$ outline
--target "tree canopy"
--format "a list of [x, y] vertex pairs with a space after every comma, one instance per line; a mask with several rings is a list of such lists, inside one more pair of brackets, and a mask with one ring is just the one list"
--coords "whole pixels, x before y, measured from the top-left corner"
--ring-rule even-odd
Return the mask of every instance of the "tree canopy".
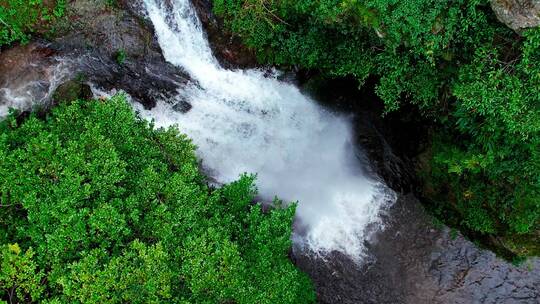
[[253, 175], [243, 175], [236, 182], [216, 188], [207, 185], [194, 152], [195, 146], [175, 128], [157, 130], [149, 123], [138, 118], [123, 96], [119, 95], [105, 101], [76, 101], [58, 106], [41, 119], [35, 113], [24, 119], [13, 114], [0, 123], [0, 245], [0, 299], [13, 303], [304, 303], [314, 302], [313, 288], [307, 276], [296, 269], [288, 258], [291, 242], [291, 228], [295, 206], [283, 207], [277, 200], [275, 208], [263, 213], [259, 204], [252, 203], [256, 194]]

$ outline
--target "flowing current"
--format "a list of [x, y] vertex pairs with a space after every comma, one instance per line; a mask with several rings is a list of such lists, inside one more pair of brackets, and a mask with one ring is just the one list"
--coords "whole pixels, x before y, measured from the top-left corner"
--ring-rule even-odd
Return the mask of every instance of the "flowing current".
[[229, 70], [222, 68], [212, 53], [197, 15], [189, 0], [144, 0], [147, 13], [153, 24], [166, 60], [188, 72], [194, 81], [179, 92], [177, 99], [189, 102], [193, 108], [186, 113], [177, 112], [171, 102], [159, 102], [152, 110], [144, 110], [141, 106], [135, 105], [141, 116], [155, 121], [157, 127], [176, 125], [195, 142], [204, 166], [218, 182], [226, 183], [236, 179], [244, 172], [257, 174], [257, 185], [261, 197], [271, 201], [275, 196], [288, 202], [298, 201], [297, 214], [297, 226], [294, 238], [295, 244], [320, 254], [336, 251], [344, 253], [357, 260], [364, 255], [363, 241], [368, 237], [371, 224], [381, 225], [379, 216], [382, 208], [393, 199], [393, 193], [379, 182], [368, 178], [364, 175], [354, 154], [350, 121], [324, 110], [308, 97], [303, 95], [296, 86], [277, 80], [277, 75], [269, 76], [258, 70]]
[[0, 75], [0, 120], [7, 116], [10, 109], [27, 110], [37, 106], [43, 106], [50, 99], [57, 87], [71, 75], [70, 68], [70, 64], [69, 60], [58, 59], [58, 61], [46, 66], [41, 66], [41, 68], [34, 68], [30, 71], [26, 70], [18, 73], [23, 76], [15, 77], [10, 77], [13, 75]]

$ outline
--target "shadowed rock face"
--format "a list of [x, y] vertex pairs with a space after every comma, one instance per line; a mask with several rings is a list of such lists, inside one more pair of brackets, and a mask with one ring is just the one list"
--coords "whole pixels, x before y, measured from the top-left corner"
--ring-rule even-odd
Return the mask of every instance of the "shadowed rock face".
[[222, 20], [218, 18], [213, 14], [212, 9], [213, 5], [212, 0], [192, 0], [192, 2], [206, 31], [213, 52], [221, 64], [223, 66], [227, 68], [253, 68], [257, 67], [257, 62], [254, 51], [250, 50], [242, 44], [240, 39], [226, 30]]
[[539, 26], [540, 24], [540, 0], [491, 0], [491, 6], [498, 19], [512, 29], [519, 32], [524, 29]]
[[320, 303], [394, 303], [426, 304], [435, 303], [462, 304], [477, 303], [539, 303], [540, 295], [540, 261], [534, 260], [517, 267], [498, 258], [491, 252], [480, 249], [460, 235], [452, 237], [449, 228], [437, 229], [431, 224], [431, 220], [415, 197], [411, 195], [402, 195], [396, 203], [387, 213], [385, 230], [376, 234], [369, 242], [369, 256], [364, 265], [357, 266], [342, 255], [336, 254], [323, 260], [298, 252], [294, 254], [298, 266], [313, 278]]
[[[177, 88], [189, 80], [187, 75], [180, 70], [164, 60], [158, 43], [154, 35], [152, 25], [140, 15], [141, 9], [141, 1], [119, 1], [120, 8], [107, 6], [104, 1], [98, 3], [92, 0], [74, 0], [69, 7], [69, 18], [73, 20], [73, 25], [60, 37], [55, 41], [54, 46], [68, 56], [80, 58], [77, 69], [94, 85], [105, 90], [120, 89], [125, 91], [133, 98], [148, 108], [154, 107], [157, 99], [169, 99], [175, 97]], [[117, 59], [121, 51], [126, 59], [121, 61]]]

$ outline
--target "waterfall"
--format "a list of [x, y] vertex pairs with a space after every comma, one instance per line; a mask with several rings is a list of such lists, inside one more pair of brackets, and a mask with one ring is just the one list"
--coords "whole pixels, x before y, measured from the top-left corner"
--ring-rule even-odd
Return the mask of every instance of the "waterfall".
[[221, 67], [212, 53], [198, 17], [189, 0], [144, 0], [147, 14], [154, 26], [158, 40], [167, 61], [185, 70], [192, 78], [194, 82], [179, 90], [177, 101], [188, 101], [193, 107], [187, 114], [175, 111], [174, 103], [161, 101], [152, 110], [145, 110], [139, 105], [134, 104], [141, 116], [148, 119], [153, 119], [158, 127], [176, 125], [191, 138], [198, 147], [198, 154], [204, 166], [217, 181], [225, 183], [235, 180], [244, 172], [257, 174], [257, 187], [262, 198], [272, 200], [275, 196], [287, 202], [298, 202], [297, 213], [298, 226], [293, 237], [295, 244], [319, 254], [339, 251], [358, 261], [365, 254], [364, 241], [369, 235], [368, 227], [381, 226], [380, 215], [382, 208], [393, 200], [394, 194], [380, 182], [366, 176], [355, 156], [352, 140], [351, 122], [346, 118], [324, 110], [308, 97], [302, 94], [296, 86], [277, 80], [277, 73], [270, 75], [258, 70], [228, 70]]

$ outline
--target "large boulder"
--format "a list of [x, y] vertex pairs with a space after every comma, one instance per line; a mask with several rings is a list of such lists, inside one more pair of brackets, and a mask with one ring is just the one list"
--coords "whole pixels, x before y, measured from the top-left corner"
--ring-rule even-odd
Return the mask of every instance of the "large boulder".
[[110, 4], [106, 1], [82, 0], [75, 0], [69, 2], [66, 18], [70, 21], [65, 24], [61, 23], [58, 27], [57, 37], [56, 41], [65, 48], [85, 50], [91, 49], [96, 50], [113, 58], [116, 58], [118, 53], [122, 52], [126, 58], [161, 57], [161, 53], [157, 42], [154, 38], [153, 31], [140, 17], [135, 15], [130, 11], [124, 9], [117, 4]]
[[178, 88], [189, 81], [189, 77], [180, 69], [165, 61], [153, 31], [152, 25], [143, 18], [139, 0], [132, 1], [124, 0], [108, 5], [106, 1], [82, 0], [73, 0], [68, 3], [66, 18], [57, 27], [56, 37], [51, 41], [34, 42], [28, 45], [16, 45], [9, 49], [0, 53], [0, 117], [7, 115], [9, 108], [16, 108], [24, 111], [35, 107], [46, 108], [53, 103], [91, 97], [90, 86], [99, 91], [111, 92], [121, 90], [129, 94], [133, 100], [142, 104], [146, 108], [152, 108], [158, 100], [165, 100], [173, 103], [180, 111], [188, 111], [191, 107], [186, 101], [177, 99]]
[[540, 0], [491, 0], [491, 6], [498, 19], [512, 29], [518, 32], [528, 28], [540, 26]]
[[84, 82], [82, 78], [76, 78], [67, 81], [58, 86], [52, 96], [52, 99], [57, 102], [70, 102], [74, 100], [81, 99], [89, 99], [93, 97], [93, 94], [90, 86]]
[[147, 108], [153, 107], [157, 100], [170, 100], [176, 104], [177, 88], [188, 81], [188, 76], [180, 70], [165, 61], [153, 30], [152, 24], [145, 19], [144, 12], [141, 0], [121, 0], [113, 2], [89, 0], [74, 0], [69, 3], [67, 17], [70, 21], [70, 25], [60, 31], [53, 44], [65, 56], [77, 59], [75, 70], [84, 77], [86, 81], [102, 91], [122, 90], [129, 94], [134, 100], [141, 103]]
[[361, 264], [356, 264], [345, 256], [335, 253], [323, 259], [298, 250], [294, 251], [294, 258], [297, 265], [313, 279], [318, 297], [318, 303], [327, 304], [385, 303], [400, 304], [497, 304], [501, 303], [516, 304], [537, 304], [540, 297], [540, 259], [534, 258], [517, 267], [497, 257], [492, 252], [481, 249], [458, 233], [444, 227], [437, 227], [423, 209], [419, 201], [412, 194], [400, 195], [398, 200], [387, 212], [384, 230], [375, 234], [372, 240], [365, 241], [370, 253]]

